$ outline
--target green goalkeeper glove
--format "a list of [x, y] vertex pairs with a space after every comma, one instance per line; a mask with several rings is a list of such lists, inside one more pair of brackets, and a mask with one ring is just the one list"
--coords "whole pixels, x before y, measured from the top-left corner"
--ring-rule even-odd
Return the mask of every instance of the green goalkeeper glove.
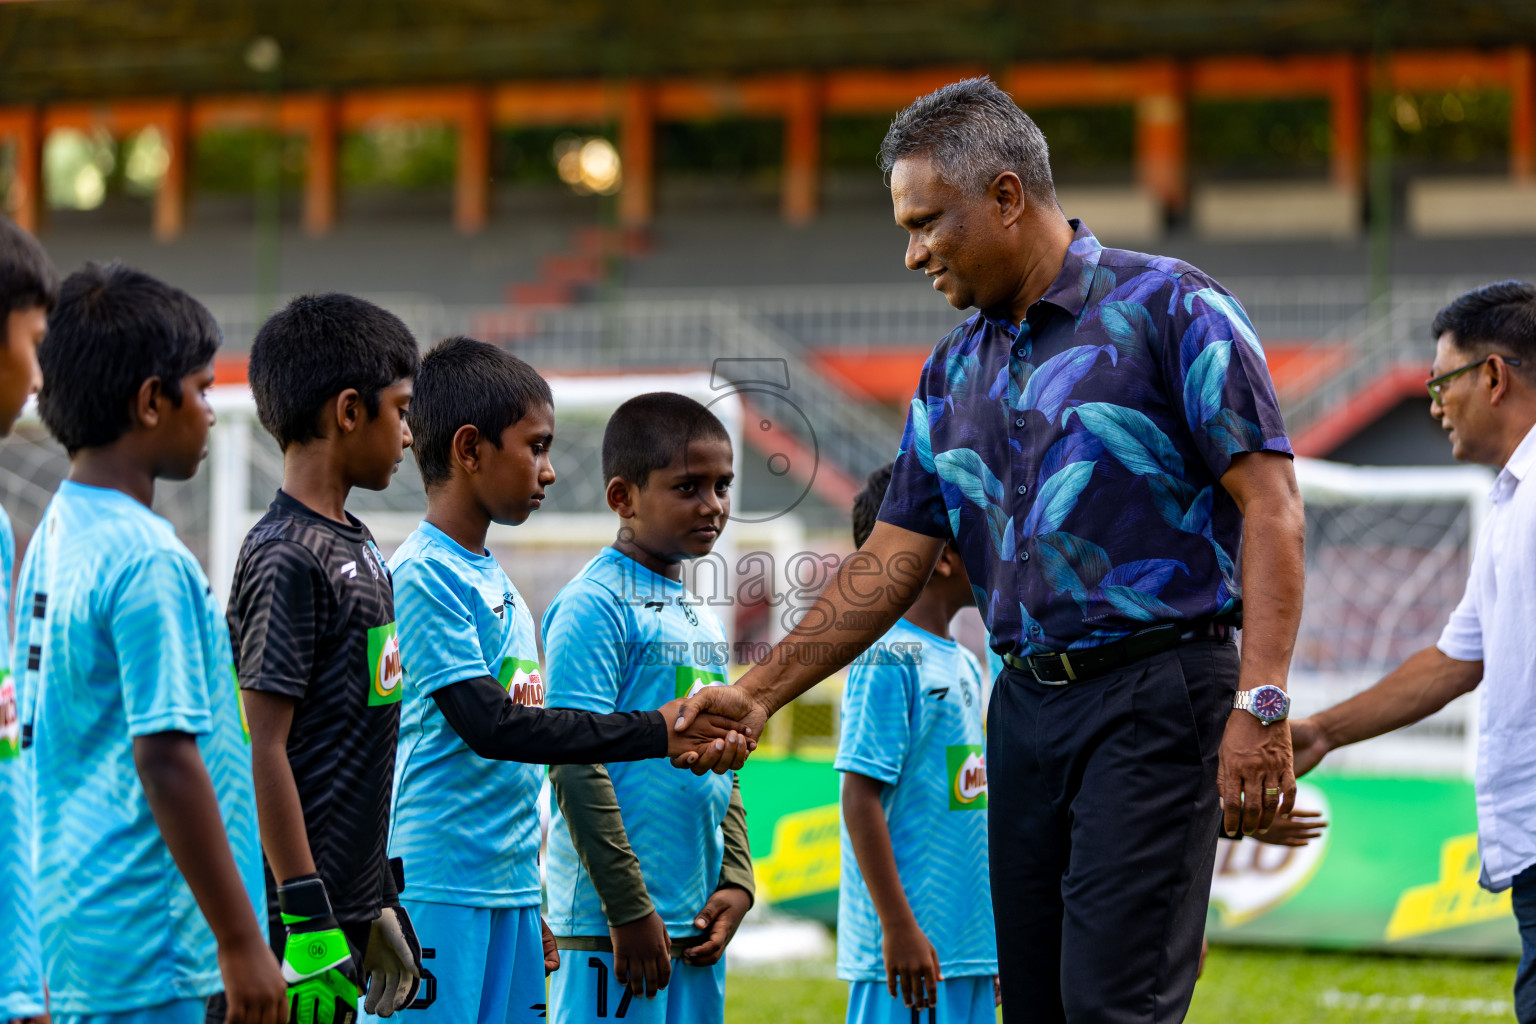
[[291, 1024], [355, 1024], [359, 994], [358, 975], [350, 945], [335, 919], [323, 882], [315, 873], [288, 880], [278, 887], [278, 901], [282, 920], [287, 932], [281, 970], [288, 985]]

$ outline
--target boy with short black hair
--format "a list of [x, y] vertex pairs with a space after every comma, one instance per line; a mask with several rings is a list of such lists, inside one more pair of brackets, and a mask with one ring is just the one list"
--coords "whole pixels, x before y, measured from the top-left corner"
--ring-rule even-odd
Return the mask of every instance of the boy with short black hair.
[[[957, 549], [947, 544], [919, 598], [890, 631], [851, 666], [842, 697], [841, 729], [835, 768], [843, 774], [841, 806], [842, 866], [838, 915], [838, 976], [850, 982], [847, 1024], [910, 1024], [926, 1009], [929, 1024], [995, 1024], [997, 962], [988, 870], [982, 670], [975, 657], [949, 635], [949, 623], [961, 609], [975, 605], [975, 597]], [[891, 477], [891, 464], [873, 472], [852, 508], [855, 545], [861, 547], [872, 532]]]
[[405, 686], [388, 852], [412, 865], [410, 896], [401, 899], [417, 930], [434, 984], [412, 1007], [412, 1020], [495, 1024], [544, 1018], [546, 972], [558, 966], [558, 955], [540, 920], [541, 887], [537, 864], [541, 835], [537, 800], [547, 763], [631, 760], [688, 753], [701, 742], [734, 738], [734, 723], [717, 720], [685, 735], [671, 729], [680, 701], [656, 711], [590, 712], [546, 709], [534, 623], [524, 598], [484, 546], [490, 524], [520, 525], [535, 511], [556, 478], [549, 456], [554, 430], [553, 400], [548, 385], [529, 364], [492, 344], [455, 336], [426, 354], [415, 382], [409, 419], [414, 453], [428, 496], [427, 517], [391, 558]]
[[[32, 860], [33, 810], [30, 750], [23, 755], [15, 681], [11, 672], [10, 593], [15, 546], [14, 533], [8, 516], [0, 507], [0, 948], [9, 952], [0, 961], [0, 1021], [29, 1018], [45, 1013], [46, 1006], [38, 941], [34, 870]], [[4, 318], [0, 346], [0, 436], [8, 436], [26, 401], [40, 381], [35, 348], [46, 333], [46, 315], [57, 303], [59, 283], [56, 272], [39, 242], [9, 220], [0, 215], [0, 318]]]
[[38, 354], [44, 378], [38, 401], [41, 419], [69, 454], [70, 468], [27, 549], [20, 583], [28, 665], [21, 688], [23, 736], [31, 735], [36, 768], [37, 889], [44, 960], [56, 1024], [202, 1024], [206, 998], [223, 989], [234, 1021], [278, 1021], [286, 990], [257, 915], [263, 897], [249, 750], [223, 617], [201, 568], [167, 521], [150, 511], [156, 479], [190, 479], [203, 458], [213, 412], [206, 399], [219, 332], [209, 312], [181, 291], [125, 266], [91, 264], [66, 279]]
[[[561, 766], [550, 769], [559, 810], [551, 826], [547, 869], [550, 924], [562, 948], [581, 952], [576, 963], [550, 980], [549, 1017], [556, 1024], [584, 1024], [603, 1016], [679, 1024], [708, 1024], [724, 1019], [724, 950], [753, 900], [753, 882], [743, 809], [734, 777], [682, 774], [664, 763]], [[606, 425], [602, 457], [608, 504], [622, 519], [618, 538], [562, 589], [544, 617], [550, 706], [596, 711], [652, 708], [706, 686], [726, 683], [726, 637], [717, 616], [681, 584], [681, 562], [708, 555], [728, 518], [733, 471], [731, 438], [708, 409], [686, 396], [656, 392], [625, 401]], [[623, 988], [609, 1000], [609, 972]]]
[[415, 340], [400, 319], [371, 303], [348, 295], [326, 294], [298, 298], [267, 320], [252, 344], [248, 373], [261, 422], [283, 448], [284, 482], [269, 510], [245, 538], [237, 565], [227, 614], [253, 738], [253, 762], [266, 863], [272, 946], [282, 962], [296, 1020], [348, 1022], [355, 1016], [361, 980], [367, 983], [366, 1009], [388, 1016], [408, 1002], [419, 978], [419, 953], [385, 849], [403, 680], [388, 567], [367, 528], [344, 508], [352, 488], [380, 490], [388, 485], [411, 440], [405, 417], [420, 356]]

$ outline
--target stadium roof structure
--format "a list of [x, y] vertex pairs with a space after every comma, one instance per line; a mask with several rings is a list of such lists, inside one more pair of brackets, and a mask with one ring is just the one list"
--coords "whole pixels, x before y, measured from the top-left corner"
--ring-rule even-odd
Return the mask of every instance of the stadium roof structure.
[[1033, 60], [1110, 59], [1244, 52], [1261, 55], [1370, 50], [1384, 25], [1394, 48], [1493, 47], [1536, 41], [1536, 5], [1520, 0], [1108, 0], [1051, 4], [993, 0], [745, 0], [519, 0], [514, 4], [485, 0], [260, 0], [146, 0], [128, 5], [82, 1], [0, 2], [0, 103], [250, 90], [264, 81], [245, 59], [253, 39], [268, 37], [280, 44], [283, 88], [310, 89], [441, 83], [503, 78], [734, 74], [842, 67], [906, 67], [958, 62], [1004, 65]]

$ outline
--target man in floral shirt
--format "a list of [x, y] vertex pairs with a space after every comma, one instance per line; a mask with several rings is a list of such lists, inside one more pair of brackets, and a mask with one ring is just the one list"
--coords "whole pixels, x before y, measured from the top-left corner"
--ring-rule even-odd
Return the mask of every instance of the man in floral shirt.
[[[940, 88], [897, 115], [882, 147], [898, 223], [909, 232], [906, 266], [923, 271], [954, 306], [979, 310], [938, 344], [921, 373], [877, 529], [780, 649], [733, 688], [696, 698], [693, 707], [738, 714], [752, 728], [879, 636], [912, 601], [946, 540], [959, 546], [995, 651], [1005, 660], [989, 710], [987, 756], [991, 874], [1005, 1015], [1032, 1021], [1182, 1021], [1193, 989], [1218, 832], [1260, 832], [1295, 800], [1284, 686], [1301, 608], [1304, 524], [1287, 438], [1259, 340], [1238, 301], [1202, 272], [1178, 260], [1106, 248], [1056, 204], [1044, 136], [1008, 96], [984, 78]], [[1232, 634], [1246, 625], [1241, 661]]]

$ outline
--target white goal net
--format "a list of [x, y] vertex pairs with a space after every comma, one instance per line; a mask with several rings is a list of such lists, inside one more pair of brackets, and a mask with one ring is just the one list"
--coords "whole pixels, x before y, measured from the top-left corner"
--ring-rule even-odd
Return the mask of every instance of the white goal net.
[[[1295, 467], [1306, 505], [1307, 544], [1304, 612], [1289, 682], [1296, 716], [1336, 703], [1370, 685], [1414, 652], [1434, 643], [1464, 591], [1474, 540], [1488, 508], [1492, 474], [1480, 467], [1358, 467], [1299, 458]], [[1395, 774], [1470, 776], [1475, 762], [1476, 693], [1459, 699], [1421, 724], [1330, 754], [1329, 767]], [[1243, 587], [1248, 594], [1262, 593], [1263, 581], [1246, 580]]]

